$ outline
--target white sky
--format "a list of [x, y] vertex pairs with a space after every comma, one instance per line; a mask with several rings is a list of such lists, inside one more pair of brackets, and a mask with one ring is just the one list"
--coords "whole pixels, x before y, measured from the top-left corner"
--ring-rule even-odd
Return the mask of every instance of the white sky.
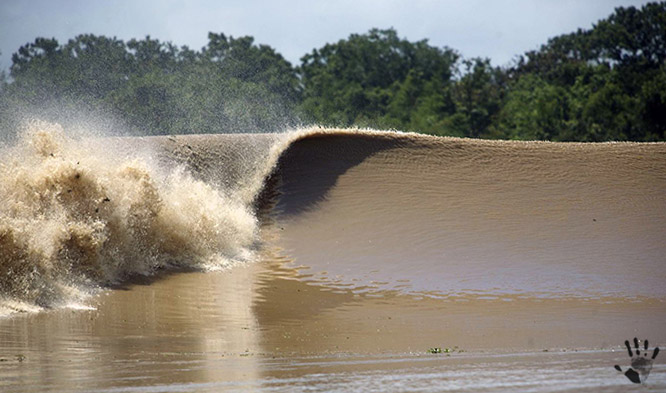
[[252, 35], [257, 43], [270, 45], [295, 65], [300, 64], [299, 58], [313, 49], [347, 37], [352, 33], [365, 33], [372, 27], [397, 29], [399, 35], [413, 41], [427, 38], [432, 45], [452, 47], [467, 57], [490, 57], [494, 65], [504, 65], [527, 50], [536, 49], [550, 37], [583, 28], [589, 28], [597, 21], [610, 15], [617, 6], [640, 6], [648, 1], [626, 0], [412, 0], [408, 1], [386, 0], [344, 0], [340, 1], [292, 0], [279, 1], [239, 0], [214, 1], [210, 0], [183, 1], [169, 0], [85, 0], [0, 0], [0, 69], [8, 69], [11, 64], [11, 55], [22, 45], [32, 41], [39, 36], [58, 39], [61, 44], [79, 34], [90, 33], [123, 39], [151, 37], [199, 50], [206, 44], [209, 30], [235, 36]]

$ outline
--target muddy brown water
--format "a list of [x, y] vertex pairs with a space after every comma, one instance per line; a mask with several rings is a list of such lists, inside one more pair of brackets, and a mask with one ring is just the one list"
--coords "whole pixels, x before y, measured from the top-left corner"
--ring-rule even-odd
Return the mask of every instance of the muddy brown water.
[[[630, 361], [622, 342], [635, 336], [649, 339], [652, 346], [666, 344], [666, 267], [666, 144], [573, 144], [478, 141], [387, 133], [310, 130], [297, 135], [186, 136], [124, 140], [124, 144], [152, 151], [163, 169], [185, 165], [195, 178], [220, 188], [259, 212], [252, 260], [218, 271], [201, 271], [196, 265], [159, 270], [158, 276], [128, 279], [86, 298], [41, 311], [12, 313], [0, 318], [0, 390], [12, 392], [71, 391], [130, 392], [260, 390], [265, 391], [321, 390], [362, 391], [626, 391], [634, 386], [612, 366], [629, 367]], [[666, 369], [658, 356], [646, 387], [656, 391], [666, 388]], [[442, 348], [442, 354], [427, 353], [430, 348]]]

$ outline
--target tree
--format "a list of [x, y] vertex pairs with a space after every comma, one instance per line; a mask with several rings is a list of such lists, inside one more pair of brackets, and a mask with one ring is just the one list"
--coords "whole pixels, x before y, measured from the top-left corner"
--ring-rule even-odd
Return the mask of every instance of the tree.
[[489, 59], [476, 58], [463, 60], [464, 71], [454, 88], [454, 98], [457, 110], [456, 112], [460, 114], [457, 127], [464, 126], [463, 132], [465, 136], [475, 137], [490, 136], [491, 132], [490, 127], [493, 123], [498, 112], [501, 107], [504, 86], [504, 78], [500, 69], [491, 67]]
[[12, 81], [3, 90], [3, 101], [0, 108], [15, 107], [24, 111], [40, 112], [41, 117], [51, 108], [58, 108], [49, 119], [53, 121], [68, 122], [61, 114], [85, 111], [103, 111], [116, 114], [135, 133], [172, 133], [274, 130], [297, 123], [295, 112], [299, 97], [299, 80], [294, 68], [269, 46], [255, 45], [252, 37], [232, 38], [221, 34], [209, 33], [209, 44], [199, 52], [147, 37], [141, 40], [133, 39], [126, 43], [118, 39], [91, 35], [80, 35], [61, 46], [55, 39], [37, 38], [34, 43], [23, 45], [14, 55], [11, 71]]
[[552, 38], [538, 51], [527, 52], [508, 73], [511, 80], [505, 105], [502, 111], [500, 125], [513, 137], [522, 138], [527, 136], [542, 139], [594, 141], [613, 140], [651, 140], [664, 139], [666, 100], [660, 89], [663, 85], [663, 65], [666, 58], [666, 2], [645, 4], [641, 9], [618, 7], [614, 13], [588, 30], [580, 29], [576, 32]]
[[458, 53], [448, 48], [442, 49], [430, 46], [426, 40], [411, 42], [399, 38], [396, 31], [392, 29], [384, 30], [372, 29], [365, 35], [352, 34], [348, 39], [316, 49], [302, 58], [299, 70], [303, 86], [303, 111], [310, 120], [326, 125], [347, 126], [355, 124], [376, 125], [384, 123], [404, 125], [409, 117], [408, 112], [414, 109], [417, 100], [426, 84], [438, 82], [442, 87], [450, 82]]
[[16, 89], [21, 89], [24, 93], [39, 92], [29, 98], [38, 100], [45, 96], [52, 99], [84, 97], [87, 102], [92, 98], [100, 99], [123, 84], [129, 73], [129, 59], [123, 42], [117, 39], [91, 35], [79, 35], [61, 47], [55, 39], [37, 38], [34, 43], [23, 46], [12, 57], [11, 75]]

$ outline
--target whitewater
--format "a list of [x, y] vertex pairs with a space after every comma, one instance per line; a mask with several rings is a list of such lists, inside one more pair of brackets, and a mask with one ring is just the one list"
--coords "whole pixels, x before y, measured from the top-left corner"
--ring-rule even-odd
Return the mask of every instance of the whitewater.
[[216, 269], [251, 259], [251, 248], [256, 239], [256, 219], [246, 203], [237, 197], [194, 178], [179, 167], [165, 174], [148, 152], [126, 151], [119, 147], [113, 148], [103, 141], [77, 141], [67, 138], [60, 126], [38, 123], [24, 132], [18, 145], [3, 151], [5, 158], [0, 166], [1, 189], [0, 194], [0, 244], [3, 251], [0, 261], [0, 290], [6, 310], [18, 310], [65, 305], [79, 300], [99, 287], [113, 285], [132, 275], [150, 275], [161, 269], [177, 267], [184, 268]]

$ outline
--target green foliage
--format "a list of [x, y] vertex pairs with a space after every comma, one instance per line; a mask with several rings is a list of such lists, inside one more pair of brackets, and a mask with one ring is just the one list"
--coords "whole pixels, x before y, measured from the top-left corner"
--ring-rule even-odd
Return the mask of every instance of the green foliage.
[[327, 125], [340, 126], [363, 125], [376, 127], [409, 124], [412, 112], [417, 111], [426, 88], [430, 90], [446, 89], [453, 75], [455, 63], [459, 56], [455, 51], [447, 48], [442, 49], [430, 46], [426, 40], [411, 42], [399, 38], [396, 31], [392, 29], [385, 30], [373, 29], [368, 33], [361, 35], [352, 34], [348, 39], [327, 45], [304, 56], [299, 71], [302, 76], [303, 90], [302, 108], [308, 120]]
[[86, 112], [119, 118], [131, 129], [140, 134], [272, 131], [303, 123], [316, 123], [329, 126], [360, 126], [466, 137], [576, 141], [632, 140], [666, 140], [666, 1], [619, 9], [592, 27], [552, 38], [538, 50], [526, 52], [512, 67], [499, 69], [483, 58], [462, 59], [454, 49], [433, 47], [425, 40], [412, 42], [400, 37], [394, 29], [373, 29], [316, 49], [302, 57], [300, 66], [294, 67], [271, 47], [255, 44], [252, 36], [234, 38], [221, 33], [209, 33], [207, 46], [198, 51], [149, 38], [124, 41], [101, 36], [80, 35], [62, 45], [54, 39], [40, 38], [19, 48], [12, 58], [10, 76], [0, 72], [0, 130], [13, 130], [22, 113], [34, 112], [48, 119], [67, 123], [62, 114]]
[[461, 115], [459, 121], [465, 136], [476, 137], [492, 137], [494, 131], [492, 126], [501, 107], [504, 90], [505, 79], [501, 70], [491, 67], [489, 59], [478, 59], [463, 60], [464, 71], [454, 89], [454, 95], [457, 108], [457, 113]]
[[511, 80], [505, 103], [501, 111], [498, 127], [510, 138], [591, 141], [620, 140], [664, 140], [666, 125], [666, 101], [664, 93], [664, 62], [666, 58], [666, 2], [645, 4], [641, 9], [617, 7], [614, 14], [599, 22], [590, 30], [582, 30], [553, 38], [539, 50], [526, 53], [513, 69], [508, 70]]
[[[298, 78], [293, 67], [270, 47], [254, 45], [251, 37], [234, 38], [219, 34], [209, 33], [209, 44], [199, 52], [151, 39], [124, 41], [91, 35], [81, 35], [61, 46], [55, 39], [38, 38], [34, 42], [21, 47], [12, 59], [11, 76], [13, 80], [3, 91], [0, 108], [6, 113], [15, 108], [30, 108], [48, 107], [55, 102], [62, 109], [73, 111], [86, 110], [90, 112], [105, 110], [116, 114], [131, 128], [140, 133], [237, 132], [271, 131], [296, 121], [294, 113], [299, 97]], [[11, 122], [11, 116], [1, 116], [5, 122]]]

